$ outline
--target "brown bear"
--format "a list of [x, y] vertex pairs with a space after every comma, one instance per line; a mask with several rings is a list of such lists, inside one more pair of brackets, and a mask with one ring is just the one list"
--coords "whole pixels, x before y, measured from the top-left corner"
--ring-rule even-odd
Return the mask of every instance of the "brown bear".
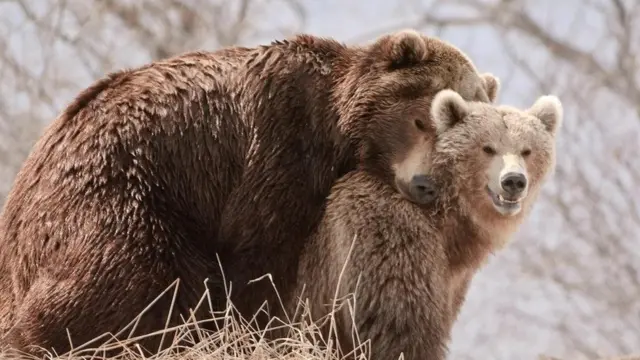
[[[445, 359], [451, 330], [465, 297], [472, 277], [491, 253], [502, 247], [528, 213], [546, 177], [555, 168], [555, 136], [562, 119], [562, 106], [555, 96], [540, 97], [530, 109], [523, 111], [511, 107], [466, 101], [454, 91], [444, 90], [434, 97], [430, 112], [435, 125], [427, 130], [424, 136], [435, 144], [433, 148], [412, 146], [402, 157], [395, 157], [397, 143], [383, 144], [389, 152], [379, 157], [399, 161], [369, 162], [338, 180], [332, 189], [321, 225], [306, 246], [301, 257], [297, 290], [288, 307], [292, 313], [301, 302], [308, 305], [307, 313], [316, 324], [334, 309], [334, 323], [326, 322], [324, 335], [328, 336], [331, 325], [344, 355], [353, 351], [356, 343], [371, 340], [371, 359], [398, 359], [402, 352], [405, 359]], [[424, 167], [415, 173], [403, 172], [403, 177], [412, 179], [410, 186], [421, 186], [435, 191], [434, 201], [418, 204], [407, 199], [406, 191], [393, 181], [400, 169], [412, 169], [415, 163], [430, 164], [430, 175], [425, 178]], [[348, 298], [349, 294], [353, 295], [351, 307], [336, 300]]]
[[[354, 168], [361, 155], [383, 152], [375, 140], [416, 112], [426, 123], [429, 114], [420, 113], [440, 89], [453, 89], [469, 100], [489, 101], [484, 84], [492, 76], [481, 76], [465, 53], [444, 42], [409, 30], [382, 36], [369, 46], [347, 46], [334, 40], [304, 35], [262, 46], [225, 48], [212, 53], [194, 52], [108, 75], [80, 93], [43, 134], [19, 171], [0, 218], [0, 285], [0, 314], [6, 334], [1, 342], [23, 351], [32, 344], [62, 353], [70, 349], [69, 337], [75, 346], [106, 332], [117, 333], [177, 278], [181, 281], [169, 325], [175, 324], [194, 307], [205, 290], [206, 278], [214, 310], [223, 309], [227, 299], [220, 269], [231, 284], [231, 300], [240, 312], [250, 317], [264, 301], [274, 310], [276, 298], [270, 283], [249, 281], [269, 273], [280, 290], [294, 285], [301, 249], [322, 217], [326, 199], [335, 180]], [[148, 309], [132, 336], [166, 327], [170, 296]], [[160, 337], [150, 337], [140, 345], [152, 352], [158, 348]], [[393, 134], [398, 153], [402, 154], [403, 134]]]

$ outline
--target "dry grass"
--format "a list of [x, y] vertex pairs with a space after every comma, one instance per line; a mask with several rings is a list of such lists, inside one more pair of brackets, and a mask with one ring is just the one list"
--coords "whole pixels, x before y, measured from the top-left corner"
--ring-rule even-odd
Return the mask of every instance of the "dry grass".
[[[132, 336], [141, 317], [156, 303], [163, 297], [172, 294], [172, 308], [178, 293], [180, 280], [176, 280], [145, 309], [124, 328], [115, 334], [105, 334], [83, 345], [74, 346], [71, 338], [69, 339], [72, 350], [64, 354], [53, 354], [48, 352], [44, 359], [57, 360], [95, 359], [124, 360], [198, 360], [202, 359], [219, 360], [340, 360], [344, 359], [369, 360], [370, 342], [358, 338], [356, 333], [351, 340], [358, 345], [354, 351], [348, 354], [340, 355], [337, 349], [335, 316], [345, 305], [354, 323], [355, 295], [351, 294], [339, 299], [337, 289], [332, 313], [314, 322], [310, 321], [308, 303], [299, 302], [293, 314], [287, 314], [285, 319], [272, 317], [267, 327], [258, 329], [255, 320], [256, 315], [268, 312], [265, 305], [250, 319], [243, 318], [227, 297], [227, 305], [224, 311], [212, 311], [210, 292], [206, 290], [189, 318], [183, 318], [180, 325], [137, 337]], [[163, 350], [152, 356], [146, 356], [136, 342], [151, 336], [162, 336], [161, 344], [166, 344]], [[0, 354], [0, 360], [31, 359], [37, 358], [11, 350], [2, 350]], [[208, 306], [211, 317], [207, 319], [195, 319], [193, 315], [201, 306]], [[286, 332], [286, 336], [274, 339], [266, 337], [265, 333], [273, 330]], [[640, 356], [623, 356], [621, 357], [602, 358], [597, 360], [640, 360]], [[202, 324], [211, 323], [223, 325], [213, 331], [205, 329]], [[269, 274], [253, 281], [270, 281], [278, 295], [278, 292]], [[562, 360], [551, 356], [540, 355], [537, 360]], [[343, 265], [337, 288], [338, 288], [347, 264]], [[328, 336], [320, 330], [326, 326], [330, 329]], [[109, 357], [105, 354], [116, 351], [119, 355]], [[353, 243], [346, 260], [348, 261], [353, 248]], [[231, 289], [225, 289], [228, 295]], [[279, 305], [285, 308], [281, 300]], [[122, 336], [128, 332], [130, 336]]]
[[[74, 344], [70, 336], [69, 341], [72, 350], [64, 354], [54, 354], [47, 351], [46, 359], [55, 360], [95, 359], [126, 360], [146, 359], [151, 360], [240, 359], [263, 360], [339, 360], [348, 358], [355, 360], [368, 360], [369, 341], [360, 341], [355, 334], [352, 339], [353, 343], [358, 345], [351, 353], [340, 355], [337, 349], [335, 316], [345, 305], [350, 313], [354, 315], [355, 297], [351, 294], [339, 299], [337, 291], [356, 239], [355, 237], [340, 275], [332, 311], [324, 317], [314, 322], [310, 320], [308, 303], [299, 302], [293, 314], [288, 314], [281, 300], [280, 305], [285, 315], [285, 319], [271, 316], [267, 327], [257, 328], [255, 320], [257, 314], [268, 314], [265, 303], [250, 320], [242, 317], [229, 299], [230, 289], [225, 289], [227, 296], [227, 305], [225, 311], [214, 311], [208, 287], [188, 318], [182, 317], [181, 325], [169, 327], [167, 322], [165, 329], [141, 336], [132, 336], [142, 316], [163, 297], [172, 294], [171, 310], [173, 310], [180, 283], [179, 279], [168, 287], [134, 319], [124, 328], [114, 334], [108, 333], [79, 346]], [[151, 356], [147, 356], [137, 344], [140, 340], [154, 336], [161, 336], [161, 350]], [[38, 359], [32, 356], [12, 350], [0, 350], [0, 360], [19, 359]], [[207, 319], [195, 319], [194, 314], [203, 306], [207, 306], [211, 317]], [[275, 331], [286, 332], [287, 336], [275, 339], [266, 337], [266, 332]], [[268, 274], [251, 282], [269, 281], [278, 295], [278, 290]], [[207, 330], [203, 327], [206, 322], [215, 324], [216, 331]], [[323, 336], [322, 327], [328, 327], [330, 333]], [[120, 353], [110, 357], [105, 354], [114, 352]], [[170, 310], [167, 320], [171, 317]]]
[[[254, 359], [259, 360], [274, 359], [338, 360], [348, 356], [338, 356], [335, 342], [325, 338], [320, 330], [321, 326], [328, 321], [335, 335], [334, 312], [314, 323], [304, 319], [309, 319], [306, 304], [300, 303], [293, 318], [302, 320], [294, 321], [272, 317], [268, 327], [259, 329], [255, 326], [255, 316], [250, 319], [242, 318], [233, 305], [227, 300], [227, 307], [224, 311], [210, 312], [211, 318], [195, 320], [193, 316], [183, 320], [181, 326], [167, 327], [163, 330], [137, 337], [124, 336], [125, 340], [120, 340], [126, 332], [133, 333], [141, 316], [162, 297], [172, 293], [175, 300], [179, 283], [177, 280], [126, 327], [115, 334], [106, 334], [80, 346], [72, 346], [72, 350], [65, 354], [55, 354], [47, 353], [46, 359], [160, 359], [164, 360], [177, 359], [183, 360], [200, 359]], [[144, 338], [160, 335], [164, 338], [162, 343], [169, 346], [152, 356], [146, 356], [136, 342]], [[348, 355], [349, 359], [367, 359], [368, 341], [361, 344], [355, 352]], [[0, 359], [33, 359], [33, 357], [13, 351], [2, 351], [0, 355]], [[286, 331], [286, 338], [270, 339], [264, 336], [268, 330]], [[210, 306], [209, 292], [206, 291], [197, 307], [193, 310], [192, 315], [201, 306]], [[223, 325], [214, 331], [204, 329], [203, 324], [213, 322]], [[105, 354], [117, 350], [122, 350], [120, 355], [108, 358]], [[266, 312], [263, 305], [259, 312]]]

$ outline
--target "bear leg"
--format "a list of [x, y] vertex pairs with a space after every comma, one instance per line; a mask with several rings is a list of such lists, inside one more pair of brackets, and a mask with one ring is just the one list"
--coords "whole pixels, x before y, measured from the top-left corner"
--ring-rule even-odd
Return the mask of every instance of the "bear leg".
[[[419, 233], [414, 238], [407, 236], [405, 228], [378, 224], [381, 228], [376, 230], [373, 220], [355, 236], [355, 222], [347, 220], [344, 227], [336, 224], [338, 231], [332, 231], [326, 251], [338, 251], [329, 258], [346, 260], [346, 268], [339, 288], [342, 295], [355, 294], [355, 315], [345, 306], [341, 311], [342, 322], [348, 325], [341, 328], [340, 342], [351, 348], [350, 339], [371, 340], [371, 360], [396, 359], [403, 353], [406, 360], [444, 360], [447, 356], [451, 325], [451, 309], [445, 252], [436, 235], [428, 232]], [[334, 271], [341, 265], [327, 260], [321, 273]], [[355, 239], [349, 260], [344, 256]], [[332, 289], [339, 284], [336, 277]]]
[[[131, 264], [140, 259], [114, 259], [109, 270], [98, 267], [93, 264], [66, 262], [66, 266], [61, 264], [41, 270], [24, 297], [17, 305], [13, 324], [3, 340], [4, 345], [39, 356], [43, 355], [42, 348], [60, 355], [72, 349], [70, 338], [74, 349], [89, 342], [84, 348], [89, 349], [99, 347], [118, 333], [117, 340], [140, 338], [136, 343], [149, 355], [159, 350], [162, 335], [145, 336], [149, 333], [165, 329], [170, 310], [172, 315], [168, 327], [183, 324], [182, 319], [187, 319], [204, 292], [205, 269], [201, 269], [199, 256], [188, 257], [188, 269], [177, 272], [173, 270], [171, 264], [163, 264], [159, 261], [149, 267], [132, 268]], [[171, 310], [174, 288], [167, 289], [177, 278], [181, 278], [179, 288]], [[201, 320], [209, 311], [206, 302], [194, 314]], [[162, 343], [163, 348], [173, 343], [174, 332], [167, 332]], [[133, 332], [131, 324], [145, 308]], [[106, 353], [112, 356], [119, 355], [121, 348]], [[196, 333], [193, 337], [198, 342]]]

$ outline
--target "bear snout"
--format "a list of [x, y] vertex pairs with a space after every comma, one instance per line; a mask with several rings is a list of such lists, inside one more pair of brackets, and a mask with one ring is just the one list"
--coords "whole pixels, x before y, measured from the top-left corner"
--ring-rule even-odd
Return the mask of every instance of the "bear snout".
[[500, 182], [502, 190], [506, 192], [510, 196], [516, 198], [520, 196], [525, 190], [527, 186], [527, 179], [524, 173], [518, 172], [507, 172], [502, 178]]
[[426, 204], [431, 202], [435, 199], [436, 195], [436, 187], [433, 180], [429, 176], [425, 175], [414, 175], [409, 185], [409, 193], [413, 201], [420, 204]]

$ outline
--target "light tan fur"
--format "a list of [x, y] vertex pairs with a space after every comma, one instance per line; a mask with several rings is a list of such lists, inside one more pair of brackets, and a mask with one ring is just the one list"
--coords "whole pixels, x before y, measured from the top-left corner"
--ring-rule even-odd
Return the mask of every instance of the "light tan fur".
[[[306, 248], [301, 261], [298, 276], [298, 291], [305, 287], [304, 299], [309, 299], [311, 317], [316, 319], [328, 314], [337, 294], [339, 299], [350, 293], [355, 293], [355, 329], [349, 310], [344, 306], [336, 318], [339, 342], [343, 351], [351, 351], [354, 346], [354, 332], [361, 341], [371, 340], [372, 359], [397, 359], [402, 352], [405, 359], [445, 359], [450, 334], [474, 275], [492, 252], [502, 247], [529, 211], [544, 180], [554, 167], [556, 131], [562, 120], [562, 107], [555, 97], [541, 97], [530, 109], [522, 111], [511, 107], [464, 101], [458, 93], [446, 89], [435, 96], [430, 112], [435, 122], [435, 146], [423, 154], [424, 163], [430, 163], [430, 172], [434, 183], [438, 184], [438, 196], [434, 204], [420, 206], [408, 201], [384, 180], [364, 170], [355, 171], [340, 179], [333, 188], [321, 226]], [[507, 215], [495, 208], [486, 191], [492, 159], [508, 153], [519, 154], [526, 147], [532, 152], [521, 161], [528, 175], [528, 191], [519, 212]], [[487, 143], [495, 147], [496, 155], [486, 154], [483, 149]], [[346, 263], [345, 270], [340, 279], [342, 265]]]
[[[436, 168], [447, 166], [455, 171], [452, 177], [459, 183], [451, 188], [457, 190], [462, 213], [469, 214], [480, 231], [486, 231], [494, 246], [502, 247], [527, 215], [538, 194], [541, 185], [555, 167], [555, 138], [563, 116], [561, 102], [554, 96], [542, 96], [528, 109], [523, 111], [510, 106], [485, 106], [476, 102], [467, 102], [453, 91], [444, 90], [435, 97], [432, 106], [432, 113], [439, 135], [437, 152], [449, 154], [450, 159], [443, 156], [433, 160]], [[505, 173], [505, 166], [515, 166], [526, 172], [528, 181], [525, 192], [520, 198], [519, 210], [507, 216], [497, 210], [486, 189], [491, 187], [493, 191], [499, 191], [499, 176]], [[488, 146], [494, 150], [496, 154], [487, 154], [482, 150]], [[522, 155], [529, 151], [530, 155]]]

